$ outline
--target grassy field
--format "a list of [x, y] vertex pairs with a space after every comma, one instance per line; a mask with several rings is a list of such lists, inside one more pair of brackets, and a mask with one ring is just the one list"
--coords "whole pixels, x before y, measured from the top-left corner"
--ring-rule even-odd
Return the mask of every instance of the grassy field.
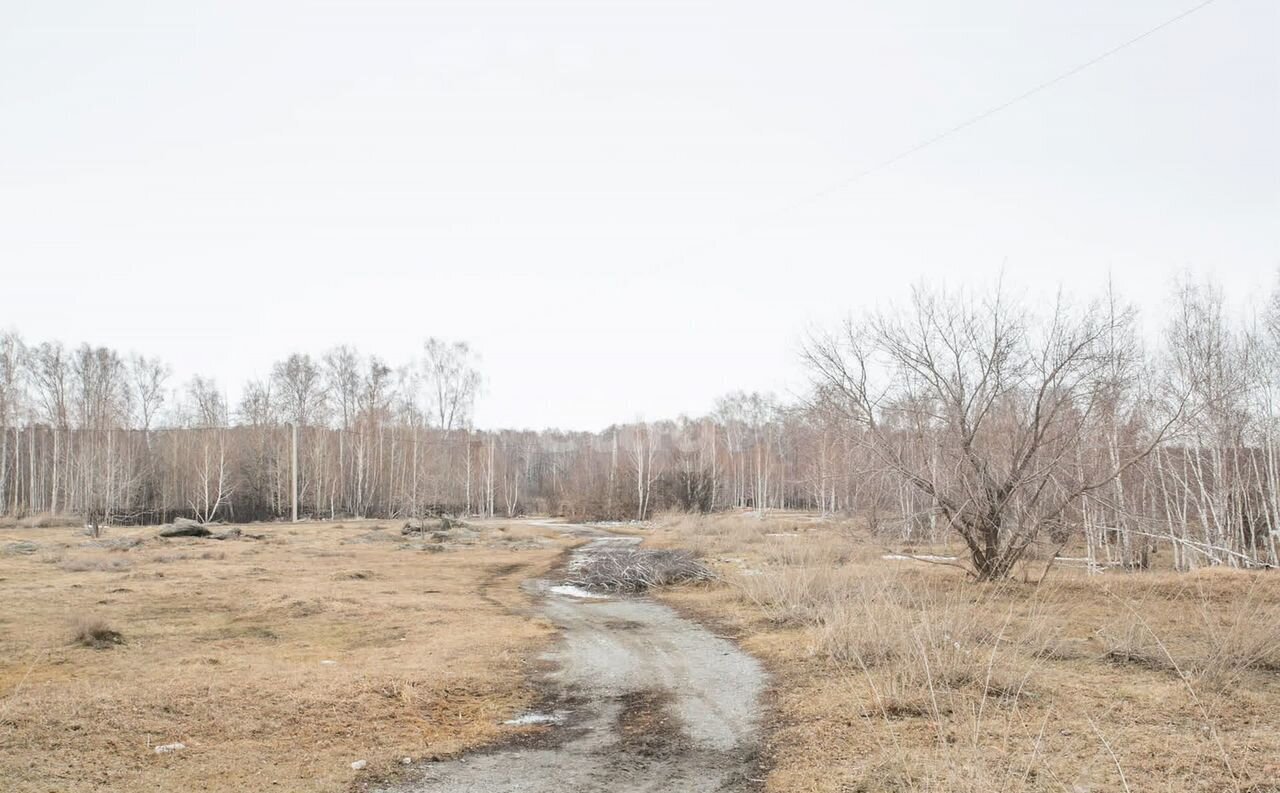
[[[398, 522], [249, 525], [242, 540], [160, 539], [152, 529], [113, 530], [97, 541], [70, 527], [0, 528], [0, 778], [6, 791], [280, 790], [347, 791], [398, 772], [401, 759], [442, 757], [504, 737], [502, 721], [532, 704], [537, 694], [526, 681], [553, 629], [524, 610], [530, 603], [518, 583], [553, 566], [569, 542], [553, 531], [526, 524], [476, 523], [438, 537], [401, 537]], [[672, 516], [643, 531], [648, 545], [692, 548], [720, 573], [719, 583], [664, 590], [659, 597], [737, 640], [771, 670], [767, 790], [779, 793], [888, 793], [892, 791], [1280, 791], [1280, 580], [1274, 575], [1212, 569], [1187, 575], [1054, 569], [1044, 583], [972, 584], [955, 568], [891, 557], [897, 551], [948, 556], [955, 548], [887, 547], [850, 523], [779, 512], [769, 515]], [[186, 748], [158, 754], [154, 747], [177, 742]]]
[[[483, 523], [439, 538], [401, 538], [398, 522], [349, 521], [342, 523], [244, 526], [261, 539], [160, 539], [153, 529], [118, 529], [96, 541], [71, 528], [0, 528], [0, 787], [13, 793], [99, 791], [205, 790], [344, 791], [395, 771], [403, 758], [443, 756], [496, 739], [502, 721], [529, 705], [535, 694], [524, 682], [539, 648], [551, 637], [550, 625], [519, 613], [527, 603], [518, 583], [551, 567], [566, 544], [557, 534], [534, 527]], [[154, 747], [177, 742], [186, 748], [158, 754]], [[357, 760], [368, 761], [363, 772], [350, 767]]]
[[[1083, 571], [1055, 569], [1041, 585], [1019, 581], [988, 585], [970, 583], [953, 567], [883, 557], [893, 551], [850, 524], [776, 513], [763, 519], [755, 516], [674, 517], [660, 521], [649, 543], [693, 548], [714, 564], [726, 584], [669, 591], [666, 601], [738, 638], [744, 647], [764, 660], [774, 676], [767, 790], [779, 793], [925, 791], [1279, 791], [1280, 780], [1280, 578], [1272, 574], [1210, 570], [1188, 575], [1161, 573], [1087, 575]], [[914, 548], [916, 554], [948, 555], [954, 548]]]

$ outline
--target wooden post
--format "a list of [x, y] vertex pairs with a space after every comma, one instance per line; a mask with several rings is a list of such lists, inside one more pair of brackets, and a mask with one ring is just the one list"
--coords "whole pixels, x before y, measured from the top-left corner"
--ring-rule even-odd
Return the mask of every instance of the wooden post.
[[292, 469], [292, 508], [291, 515], [293, 523], [298, 521], [298, 427], [296, 422], [291, 422], [292, 432], [292, 451], [291, 455]]

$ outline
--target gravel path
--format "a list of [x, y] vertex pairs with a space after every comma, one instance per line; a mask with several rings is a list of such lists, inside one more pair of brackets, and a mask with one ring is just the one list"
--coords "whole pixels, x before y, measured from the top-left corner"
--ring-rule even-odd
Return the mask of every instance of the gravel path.
[[[760, 695], [765, 683], [760, 664], [731, 644], [653, 600], [637, 597], [591, 597], [553, 581], [533, 581], [526, 584], [541, 597], [540, 612], [561, 629], [561, 640], [542, 657], [550, 670], [542, 680], [550, 702], [545, 712], [525, 715], [532, 722], [552, 720], [554, 724], [534, 742], [477, 753], [453, 761], [422, 766], [418, 778], [385, 793], [558, 793], [670, 791], [677, 793], [754, 790]], [[608, 543], [639, 542], [586, 527], [544, 523], [572, 533], [595, 537], [582, 551]]]

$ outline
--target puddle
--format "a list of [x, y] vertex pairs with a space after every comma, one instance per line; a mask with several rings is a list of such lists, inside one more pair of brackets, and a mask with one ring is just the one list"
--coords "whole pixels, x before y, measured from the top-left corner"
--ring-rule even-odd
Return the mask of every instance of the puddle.
[[607, 599], [607, 596], [591, 592], [580, 587], [568, 584], [551, 586], [549, 590], [553, 593], [565, 596], [588, 599]]
[[517, 726], [523, 726], [557, 724], [562, 723], [567, 712], [563, 711], [558, 711], [554, 713], [548, 713], [532, 712], [524, 714], [514, 719], [507, 720], [503, 722], [504, 725]]

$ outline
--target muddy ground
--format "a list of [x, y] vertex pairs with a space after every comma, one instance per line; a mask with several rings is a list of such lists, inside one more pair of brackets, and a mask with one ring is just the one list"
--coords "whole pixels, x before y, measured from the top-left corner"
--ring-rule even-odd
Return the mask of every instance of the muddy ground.
[[[759, 787], [758, 744], [764, 673], [757, 661], [701, 626], [645, 597], [592, 597], [555, 581], [539, 580], [525, 584], [539, 596], [538, 614], [554, 622], [562, 636], [543, 657], [546, 707], [523, 716], [524, 723], [545, 724], [502, 747], [412, 769], [406, 782], [381, 790], [385, 793], [556, 793], [671, 791], [699, 793], [755, 790]], [[566, 526], [562, 529], [592, 539], [576, 553], [588, 553], [604, 544], [637, 542], [596, 529]]]

